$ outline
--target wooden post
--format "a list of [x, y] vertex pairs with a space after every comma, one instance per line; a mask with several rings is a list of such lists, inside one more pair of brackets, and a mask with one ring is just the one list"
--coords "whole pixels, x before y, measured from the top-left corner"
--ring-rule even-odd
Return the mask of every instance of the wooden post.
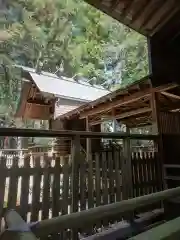
[[[92, 150], [91, 147], [91, 139], [90, 138], [86, 138], [86, 158], [87, 162], [91, 159], [90, 156]], [[90, 131], [91, 129], [90, 128], [89, 119], [90, 118], [86, 117], [86, 131]]]
[[[122, 168], [121, 172], [122, 176], [122, 196], [123, 200], [128, 199], [133, 197], [133, 188], [132, 175], [131, 158], [131, 141], [128, 137], [123, 140], [123, 151]], [[130, 131], [128, 127], [126, 127], [126, 128], [127, 133], [131, 132]]]
[[156, 150], [157, 148], [157, 152], [154, 153], [157, 155], [157, 159], [158, 163], [157, 164], [159, 177], [158, 175], [158, 188], [159, 190], [163, 190], [165, 185], [164, 182], [163, 164], [163, 146], [162, 133], [160, 125], [159, 117], [160, 111], [160, 107], [158, 103], [158, 93], [153, 91], [151, 95], [151, 99], [150, 101], [152, 112], [152, 133], [159, 133], [159, 138], [157, 142], [154, 142], [155, 148]]
[[[79, 188], [80, 168], [80, 136], [76, 135], [72, 140], [71, 152], [72, 160], [72, 170], [71, 181], [72, 197], [71, 208], [71, 212], [78, 212]], [[75, 230], [73, 230], [72, 234], [72, 238], [73, 240], [78, 239], [78, 232]]]
[[151, 96], [150, 103], [152, 111], [152, 132], [154, 133], [158, 133], [159, 131], [159, 118], [158, 113], [159, 115], [158, 102], [158, 96], [157, 94], [159, 93], [152, 91]]

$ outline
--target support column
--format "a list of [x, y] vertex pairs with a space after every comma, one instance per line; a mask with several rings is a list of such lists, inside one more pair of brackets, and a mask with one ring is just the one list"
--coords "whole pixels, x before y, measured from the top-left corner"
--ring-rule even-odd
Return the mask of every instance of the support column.
[[150, 104], [152, 111], [152, 133], [156, 134], [160, 132], [159, 125], [159, 115], [160, 113], [158, 103], [158, 93], [154, 91], [152, 91], [151, 95]]
[[[90, 159], [90, 155], [92, 151], [91, 140], [92, 139], [88, 138], [86, 140], [86, 160], [89, 161]], [[89, 119], [90, 118], [86, 117], [86, 131], [91, 131], [91, 128], [89, 123]]]
[[[133, 197], [133, 187], [132, 174], [131, 157], [131, 141], [129, 137], [128, 137], [123, 140], [123, 151], [122, 168], [122, 194], [123, 200], [128, 199]], [[129, 134], [130, 134], [130, 130], [127, 126], [126, 128], [126, 132]]]
[[160, 114], [160, 108], [158, 98], [158, 93], [154, 91], [153, 91], [151, 95], [151, 99], [150, 101], [152, 112], [152, 133], [155, 134], [159, 134], [159, 138], [155, 143], [154, 141], [155, 152], [157, 148], [157, 152], [154, 153], [157, 155], [157, 165], [158, 171], [157, 171], [159, 176], [158, 177], [158, 189], [159, 191], [164, 189], [164, 181], [163, 162], [163, 153], [164, 155], [163, 148], [163, 144], [162, 133], [161, 129], [159, 116]]
[[[76, 135], [78, 136], [76, 136], [72, 138], [71, 149], [72, 168], [71, 181], [72, 201], [71, 199], [71, 212], [78, 212], [79, 192], [79, 180], [80, 174], [79, 170], [80, 162], [80, 136]], [[78, 232], [75, 230], [73, 230], [72, 234], [72, 238], [73, 240], [78, 239]]]

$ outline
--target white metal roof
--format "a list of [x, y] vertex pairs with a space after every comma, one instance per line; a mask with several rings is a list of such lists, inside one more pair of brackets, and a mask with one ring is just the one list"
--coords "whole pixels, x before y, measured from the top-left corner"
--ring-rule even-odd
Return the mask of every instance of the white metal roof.
[[80, 83], [71, 78], [62, 77], [58, 77], [57, 75], [50, 73], [43, 72], [40, 74], [36, 73], [35, 70], [27, 67], [18, 66], [20, 67], [25, 71], [29, 72], [34, 82], [40, 91], [44, 93], [51, 94], [52, 94], [57, 97], [68, 99], [76, 100], [84, 102], [88, 102], [93, 101], [97, 99], [110, 93], [108, 90], [104, 89], [100, 86], [94, 86], [90, 85], [85, 82], [81, 81]]

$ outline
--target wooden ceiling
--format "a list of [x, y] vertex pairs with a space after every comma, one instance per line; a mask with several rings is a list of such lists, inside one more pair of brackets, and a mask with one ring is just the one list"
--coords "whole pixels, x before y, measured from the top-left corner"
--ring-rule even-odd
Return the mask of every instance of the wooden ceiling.
[[162, 28], [180, 9], [180, 0], [85, 0], [85, 1], [112, 17], [116, 19], [120, 22], [130, 27], [140, 33], [147, 36], [152, 36]]

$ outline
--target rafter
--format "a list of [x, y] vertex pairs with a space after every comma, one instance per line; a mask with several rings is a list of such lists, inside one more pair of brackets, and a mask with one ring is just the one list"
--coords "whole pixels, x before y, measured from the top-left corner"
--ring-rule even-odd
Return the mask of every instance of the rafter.
[[180, 96], [178, 95], [177, 95], [163, 91], [163, 92], [160, 93], [168, 97], [180, 100]]

